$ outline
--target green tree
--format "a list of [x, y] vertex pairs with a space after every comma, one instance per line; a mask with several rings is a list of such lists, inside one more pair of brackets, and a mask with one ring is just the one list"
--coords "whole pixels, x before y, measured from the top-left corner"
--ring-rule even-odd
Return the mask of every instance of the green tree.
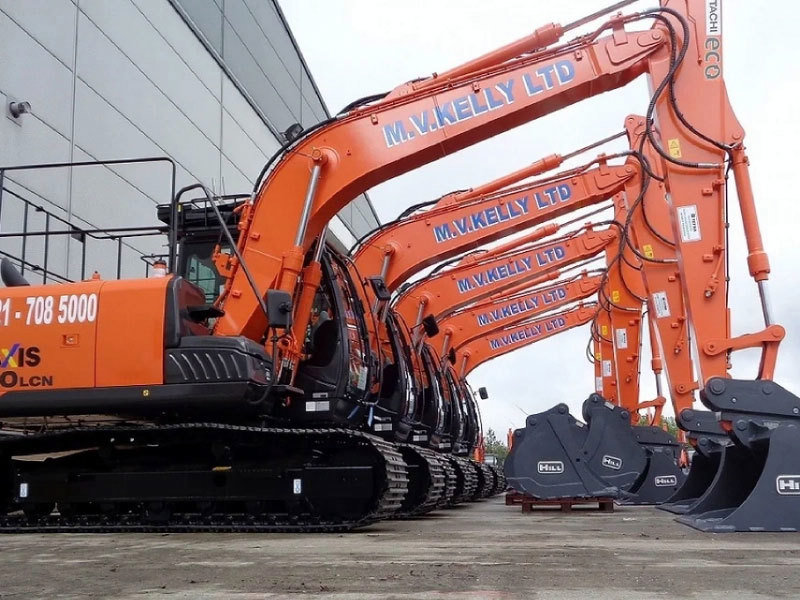
[[499, 462], [504, 461], [507, 456], [509, 451], [506, 445], [500, 441], [491, 427], [485, 434], [485, 439], [486, 453], [496, 456]]
[[[674, 417], [662, 417], [658, 426], [661, 427], [666, 427], [667, 432], [677, 438], [679, 431]], [[649, 420], [644, 416], [640, 416], [638, 425], [645, 426], [649, 424]]]

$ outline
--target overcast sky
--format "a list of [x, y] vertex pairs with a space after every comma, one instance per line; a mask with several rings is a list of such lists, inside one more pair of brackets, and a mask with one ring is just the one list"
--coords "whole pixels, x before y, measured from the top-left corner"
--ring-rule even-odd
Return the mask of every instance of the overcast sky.
[[[567, 23], [610, 4], [612, 0], [520, 0], [497, 2], [476, 1], [280, 0], [281, 6], [328, 106], [334, 112], [359, 97], [391, 89], [411, 79], [439, 72], [514, 40], [549, 22]], [[724, 73], [732, 105], [744, 128], [761, 225], [772, 266], [771, 290], [774, 312], [788, 331], [779, 360], [775, 381], [800, 394], [800, 319], [796, 296], [800, 281], [800, 199], [793, 185], [800, 125], [798, 107], [800, 51], [796, 39], [797, 10], [782, 2], [780, 12], [765, 9], [768, 3], [739, 0], [723, 2]], [[450, 191], [482, 184], [550, 153], [566, 153], [621, 130], [625, 115], [645, 112], [649, 97], [642, 77], [625, 88], [590, 99], [520, 127], [380, 185], [368, 192], [381, 220], [393, 218], [410, 204], [432, 199]], [[590, 333], [584, 326], [501, 357], [477, 369], [470, 377], [473, 387], [487, 386], [491, 399], [481, 402], [484, 425], [502, 436], [509, 427], [522, 427], [525, 416], [565, 401], [577, 417], [583, 400], [593, 389], [593, 370], [583, 354]], [[763, 327], [756, 288], [747, 272], [738, 208], [732, 196], [731, 236], [731, 301], [733, 334], [745, 333]], [[733, 375], [742, 378], [754, 377], [758, 352], [735, 353]], [[649, 346], [644, 345], [642, 367], [642, 399], [651, 399], [656, 392], [649, 366]], [[656, 1], [637, 3], [624, 12], [655, 6]], [[607, 149], [624, 149], [624, 141]]]

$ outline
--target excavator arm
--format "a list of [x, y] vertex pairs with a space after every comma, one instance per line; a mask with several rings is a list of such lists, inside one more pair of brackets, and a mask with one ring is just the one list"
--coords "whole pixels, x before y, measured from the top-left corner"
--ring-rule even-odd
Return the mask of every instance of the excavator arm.
[[538, 287], [519, 293], [482, 302], [449, 315], [439, 322], [439, 329], [443, 336], [441, 356], [446, 356], [450, 349], [459, 347], [498, 328], [510, 326], [541, 314], [587, 298], [597, 292], [603, 279], [602, 275], [584, 273], [574, 277], [558, 281], [543, 287]]
[[626, 201], [631, 214], [630, 241], [636, 249], [637, 258], [642, 266], [641, 273], [646, 290], [650, 325], [666, 372], [670, 398], [677, 418], [684, 409], [691, 409], [695, 400], [694, 393], [698, 386], [694, 373], [690, 344], [690, 327], [686, 312], [683, 287], [672, 230], [666, 226], [670, 221], [670, 208], [667, 202], [664, 182], [659, 180], [664, 175], [663, 160], [646, 139], [645, 116], [630, 115], [625, 121], [630, 147], [641, 152], [655, 178], [646, 175], [646, 181], [631, 182], [626, 187]]
[[[681, 0], [662, 3], [671, 10], [663, 15], [670, 31], [679, 41], [674, 55], [648, 56], [648, 76], [654, 93], [645, 120], [645, 135], [655, 151], [664, 159], [664, 184], [671, 217], [672, 237], [679, 260], [677, 265], [697, 353], [701, 388], [712, 377], [727, 378], [730, 354], [737, 349], [761, 347], [762, 357], [758, 378], [772, 379], [779, 344], [786, 331], [776, 324], [770, 311], [767, 284], [770, 268], [760, 233], [744, 143], [744, 133], [731, 108], [722, 74], [722, 21], [711, 23], [709, 15], [720, 8], [698, 0]], [[736, 337], [731, 336], [727, 302], [727, 239], [725, 203], [727, 181], [726, 168], [733, 172], [748, 252], [748, 268], [758, 287], [765, 325], [761, 331]]]
[[610, 348], [604, 348], [602, 352], [604, 360], [613, 360], [613, 377], [604, 377], [604, 391], [606, 399], [627, 409], [634, 420], [639, 402], [639, 381], [642, 316], [642, 305], [645, 293], [636, 258], [626, 243], [628, 215], [629, 211], [623, 193], [614, 197], [615, 221], [620, 229], [620, 242], [615, 252], [606, 252], [606, 274], [598, 297], [601, 313], [606, 312], [608, 317], [604, 325], [608, 325], [608, 331], [603, 334], [601, 326], [601, 337], [610, 341]]
[[[595, 160], [598, 166], [587, 165], [512, 188], [498, 189], [498, 185], [524, 177], [537, 170], [530, 167], [482, 186], [488, 192], [476, 194], [472, 192], [448, 194], [432, 208], [384, 228], [366, 240], [353, 257], [358, 272], [365, 277], [380, 275], [390, 292], [424, 268], [523, 230], [608, 199], [624, 189], [625, 184], [636, 176], [636, 171], [630, 164], [608, 165], [602, 155]], [[547, 167], [556, 161], [549, 157], [532, 164]]]

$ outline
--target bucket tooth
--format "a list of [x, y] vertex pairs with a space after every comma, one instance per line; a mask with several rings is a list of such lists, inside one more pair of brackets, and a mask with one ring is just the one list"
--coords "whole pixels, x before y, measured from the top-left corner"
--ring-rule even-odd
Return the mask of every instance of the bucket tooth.
[[678, 521], [700, 530], [716, 532], [747, 531], [800, 531], [800, 399], [772, 381], [750, 381], [715, 378], [710, 380], [700, 396], [704, 404], [716, 412], [734, 443], [722, 451], [719, 470], [710, 488]]
[[678, 461], [681, 448], [676, 438], [661, 428], [649, 426], [634, 426], [633, 431], [638, 443], [645, 449], [647, 456], [647, 466], [640, 479], [631, 489], [628, 496], [621, 502], [625, 504], [642, 505], [654, 505], [661, 504], [674, 495], [686, 479], [686, 475], [678, 465]]
[[526, 428], [514, 431], [514, 443], [504, 466], [504, 473], [510, 487], [518, 491], [541, 499], [564, 498], [591, 498], [605, 496], [617, 497], [635, 483], [646, 466], [646, 453], [634, 439], [629, 422], [629, 414], [620, 408], [606, 403], [600, 396], [592, 395], [584, 404], [584, 414], [590, 425], [579, 422], [570, 414], [566, 404], [560, 404], [546, 411], [529, 416], [526, 420]]

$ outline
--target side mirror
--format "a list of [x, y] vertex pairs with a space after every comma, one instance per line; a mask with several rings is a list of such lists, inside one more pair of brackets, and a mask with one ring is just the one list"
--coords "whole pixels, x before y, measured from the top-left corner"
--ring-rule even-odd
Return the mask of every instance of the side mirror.
[[480, 399], [485, 400], [489, 398], [488, 392], [486, 387], [479, 387], [478, 392]]
[[439, 333], [439, 328], [435, 318], [431, 314], [422, 319], [422, 326], [425, 332], [428, 337], [433, 337]]
[[11, 261], [7, 258], [3, 257], [0, 261], [0, 277], [5, 285], [9, 287], [29, 286], [30, 284], [15, 267]]
[[285, 330], [290, 328], [292, 320], [292, 298], [289, 293], [281, 290], [271, 290], [267, 291], [267, 314], [270, 328], [277, 330]]

